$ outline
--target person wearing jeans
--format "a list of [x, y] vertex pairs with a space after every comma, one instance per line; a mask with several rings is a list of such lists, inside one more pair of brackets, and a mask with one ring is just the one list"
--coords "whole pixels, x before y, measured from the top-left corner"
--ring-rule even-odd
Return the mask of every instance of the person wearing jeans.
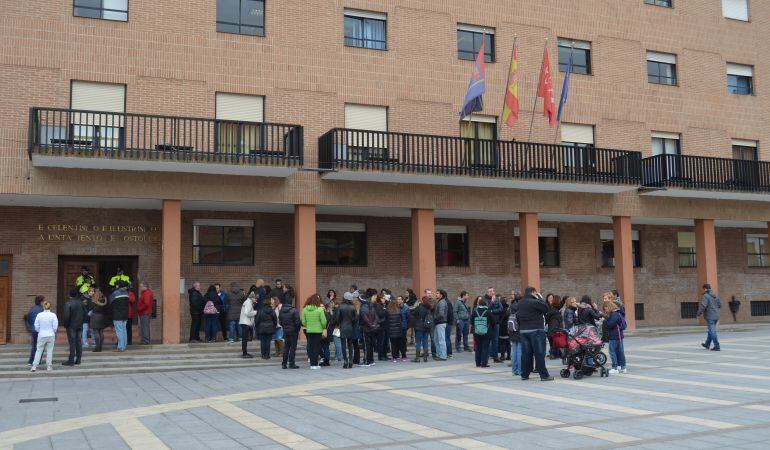
[[55, 341], [55, 337], [58, 327], [58, 320], [55, 314], [50, 312], [50, 303], [41, 298], [41, 304], [43, 311], [37, 314], [33, 324], [33, 328], [38, 335], [36, 352], [30, 370], [31, 372], [35, 372], [37, 366], [40, 362], [44, 350], [46, 354], [46, 364], [48, 372], [53, 370], [52, 361]]
[[37, 350], [38, 333], [35, 329], [35, 322], [37, 315], [45, 310], [43, 306], [41, 305], [44, 300], [44, 296], [39, 295], [34, 298], [34, 306], [32, 306], [25, 317], [25, 323], [27, 330], [31, 336], [31, 350], [27, 365], [32, 366]]
[[521, 344], [521, 380], [527, 380], [532, 370], [532, 360], [534, 356], [536, 370], [539, 374], [542, 381], [549, 381], [553, 380], [548, 371], [545, 363], [546, 341], [546, 334], [544, 326], [546, 313], [548, 312], [549, 306], [534, 287], [528, 287], [523, 298], [519, 300], [517, 314]]
[[154, 295], [153, 291], [149, 289], [147, 282], [143, 281], [139, 283], [139, 290], [140, 294], [137, 304], [137, 313], [139, 320], [141, 342], [143, 345], [147, 345], [151, 343], [151, 329], [150, 325], [152, 314]]
[[448, 317], [448, 311], [451, 306], [443, 290], [439, 290], [440, 298], [435, 306], [434, 313], [434, 332], [432, 337], [436, 348], [437, 360], [446, 360], [447, 358], [446, 332]]
[[625, 328], [624, 311], [611, 300], [605, 300], [603, 304], [603, 311], [606, 317], [604, 325], [607, 329], [607, 333], [609, 344], [609, 351], [612, 365], [612, 369], [608, 372], [611, 374], [627, 373], [626, 361], [624, 352], [623, 339], [623, 329]]
[[467, 301], [469, 297], [468, 293], [466, 291], [462, 291], [456, 301], [453, 308], [454, 315], [456, 322], [455, 348], [459, 354], [462, 350], [468, 351], [470, 350], [468, 342], [468, 338], [470, 329], [470, 311], [467, 305]]
[[[716, 351], [720, 351], [720, 346], [717, 335], [717, 326], [721, 313], [721, 302], [718, 296], [712, 291], [709, 283], [703, 285], [703, 293], [697, 316], [703, 315], [707, 325], [707, 337], [705, 342], [701, 344], [704, 348]], [[713, 342], [713, 348], [710, 347]]]
[[127, 344], [127, 337], [126, 324], [129, 317], [129, 296], [127, 288], [127, 282], [118, 279], [115, 284], [115, 290], [111, 293], [109, 298], [112, 309], [112, 313], [113, 323], [117, 337], [118, 342], [116, 352], [124, 352]]

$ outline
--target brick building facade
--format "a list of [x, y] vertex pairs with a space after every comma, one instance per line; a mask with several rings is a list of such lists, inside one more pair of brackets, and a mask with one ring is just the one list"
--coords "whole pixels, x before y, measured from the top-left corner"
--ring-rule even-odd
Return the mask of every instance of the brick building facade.
[[[763, 320], [770, 298], [767, 259], [770, 183], [763, 143], [770, 140], [764, 121], [770, 103], [762, 84], [770, 64], [760, 53], [769, 36], [770, 5], [751, 0], [748, 20], [731, 19], [718, 0], [674, 1], [671, 9], [642, 1], [520, 2], [411, 1], [245, 2], [263, 21], [262, 36], [216, 31], [229, 3], [198, 0], [179, 5], [132, 0], [124, 12], [79, 9], [80, 1], [49, 1], [6, 4], [0, 22], [0, 225], [0, 256], [6, 257], [8, 290], [0, 341], [20, 342], [27, 339], [21, 319], [34, 293], [60, 299], [63, 266], [82, 257], [134, 261], [137, 276], [150, 282], [161, 305], [154, 336], [172, 342], [185, 337], [186, 305], [176, 280], [251, 284], [258, 278], [282, 277], [298, 287], [299, 297], [351, 284], [395, 289], [435, 287], [476, 292], [491, 284], [503, 291], [534, 282], [547, 292], [597, 295], [617, 286], [629, 301], [644, 305], [643, 325], [694, 323], [681, 304], [696, 301], [699, 283], [711, 282], [725, 301], [733, 295], [744, 303], [738, 320]], [[460, 140], [458, 114], [474, 62], [458, 58], [458, 30], [470, 24], [494, 35], [495, 58], [486, 65], [488, 87], [480, 117], [499, 122], [513, 39], [519, 47], [521, 117], [514, 127], [494, 127], [493, 154], [481, 169], [458, 162], [475, 143]], [[566, 138], [562, 129], [548, 126], [539, 103], [529, 131], [544, 42], [547, 38], [555, 85], [560, 88], [564, 73], [558, 71], [557, 39], [590, 42], [591, 74], [573, 74], [563, 124], [592, 125], [592, 149], [626, 149], [624, 164], [615, 153], [555, 146]], [[253, 263], [240, 265], [193, 263], [194, 219], [253, 221]], [[357, 266], [316, 266], [316, 225], [327, 222], [364, 224], [367, 263]], [[443, 267], [435, 264], [434, 225], [467, 226], [467, 266]], [[75, 86], [84, 82], [124, 86], [122, 109], [99, 117], [71, 111], [91, 100]], [[385, 130], [320, 141], [333, 128], [344, 128], [351, 118], [347, 104], [385, 107]], [[385, 50], [346, 44], [345, 15], [385, 20]], [[547, 144], [524, 152], [572, 158], [538, 171], [531, 166], [504, 171], [503, 155], [519, 149], [510, 139]], [[649, 83], [648, 51], [676, 56], [674, 85]], [[262, 106], [257, 119], [226, 117], [222, 93], [249, 95]], [[39, 230], [58, 225], [88, 225], [99, 240], [40, 240]], [[539, 267], [538, 229], [558, 229], [558, 267]], [[677, 231], [695, 232], [698, 268], [679, 268]], [[729, 64], [751, 68], [751, 96], [730, 93]], [[612, 230], [625, 247], [615, 249], [616, 269], [602, 267], [601, 230]], [[223, 153], [241, 152], [250, 129], [266, 136], [249, 158], [221, 159]], [[651, 139], [675, 135], [679, 155], [656, 155]], [[221, 144], [229, 125], [214, 120], [239, 120], [238, 149]], [[640, 235], [641, 268], [631, 268], [632, 230]], [[757, 161], [735, 163], [736, 149], [748, 144]], [[765, 239], [758, 255], [749, 264], [748, 238]], [[523, 248], [520, 267], [514, 263], [516, 229]], [[145, 227], [145, 232], [112, 232], [119, 226]], [[251, 124], [296, 124], [295, 128], [255, 127]], [[196, 131], [199, 125], [218, 130], [211, 137]], [[384, 148], [391, 152], [384, 161], [370, 156]], [[677, 172], [656, 178], [651, 174], [663, 167]], [[122, 20], [80, 17], [93, 12]], [[454, 152], [451, 167], [437, 155]], [[281, 152], [270, 147], [271, 138], [281, 142]], [[361, 143], [374, 137], [388, 144]]]

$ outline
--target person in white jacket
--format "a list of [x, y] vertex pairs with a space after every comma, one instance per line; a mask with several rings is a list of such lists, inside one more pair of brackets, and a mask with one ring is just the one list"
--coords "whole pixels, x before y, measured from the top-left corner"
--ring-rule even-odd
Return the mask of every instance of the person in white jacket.
[[258, 312], [254, 308], [256, 300], [256, 293], [251, 292], [241, 308], [239, 324], [241, 329], [242, 351], [242, 358], [253, 358], [253, 356], [247, 352], [248, 332], [254, 325], [254, 318]]
[[44, 350], [46, 353], [46, 361], [47, 371], [53, 371], [52, 363], [56, 332], [58, 328], [58, 320], [56, 315], [50, 311], [51, 303], [45, 300], [41, 303], [45, 310], [38, 314], [34, 323], [34, 328], [38, 335], [37, 347], [34, 360], [30, 369], [31, 373], [36, 371], [36, 367], [40, 362]]

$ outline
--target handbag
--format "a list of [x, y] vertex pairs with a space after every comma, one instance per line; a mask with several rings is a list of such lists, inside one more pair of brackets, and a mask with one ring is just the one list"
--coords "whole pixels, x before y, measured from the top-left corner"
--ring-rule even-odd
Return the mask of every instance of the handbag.
[[334, 337], [340, 337], [341, 335], [340, 329], [338, 328], [334, 328], [333, 333], [332, 333]]

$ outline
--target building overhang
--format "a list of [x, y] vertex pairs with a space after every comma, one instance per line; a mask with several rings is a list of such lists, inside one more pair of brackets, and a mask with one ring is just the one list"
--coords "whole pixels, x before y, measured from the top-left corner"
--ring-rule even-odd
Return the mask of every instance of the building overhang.
[[543, 179], [533, 180], [529, 179], [473, 177], [469, 176], [418, 174], [410, 173], [342, 170], [323, 174], [323, 180], [330, 180], [408, 184], [419, 184], [453, 186], [550, 191], [561, 191], [604, 194], [614, 194], [638, 189], [636, 185], [616, 184], [605, 184], [582, 182], [571, 182]]
[[33, 166], [38, 167], [82, 169], [115, 170], [149, 172], [164, 172], [187, 173], [271, 177], [286, 178], [297, 170], [293, 167], [289, 167], [262, 165], [172, 161], [152, 160], [140, 160], [109, 158], [45, 155], [33, 153], [31, 157]]
[[726, 200], [753, 201], [757, 201], [770, 202], [770, 192], [763, 193], [751, 192], [746, 192], [726, 191], [673, 188], [647, 189], [643, 188], [638, 191], [643, 197], [663, 197], [684, 198], [703, 199]]

